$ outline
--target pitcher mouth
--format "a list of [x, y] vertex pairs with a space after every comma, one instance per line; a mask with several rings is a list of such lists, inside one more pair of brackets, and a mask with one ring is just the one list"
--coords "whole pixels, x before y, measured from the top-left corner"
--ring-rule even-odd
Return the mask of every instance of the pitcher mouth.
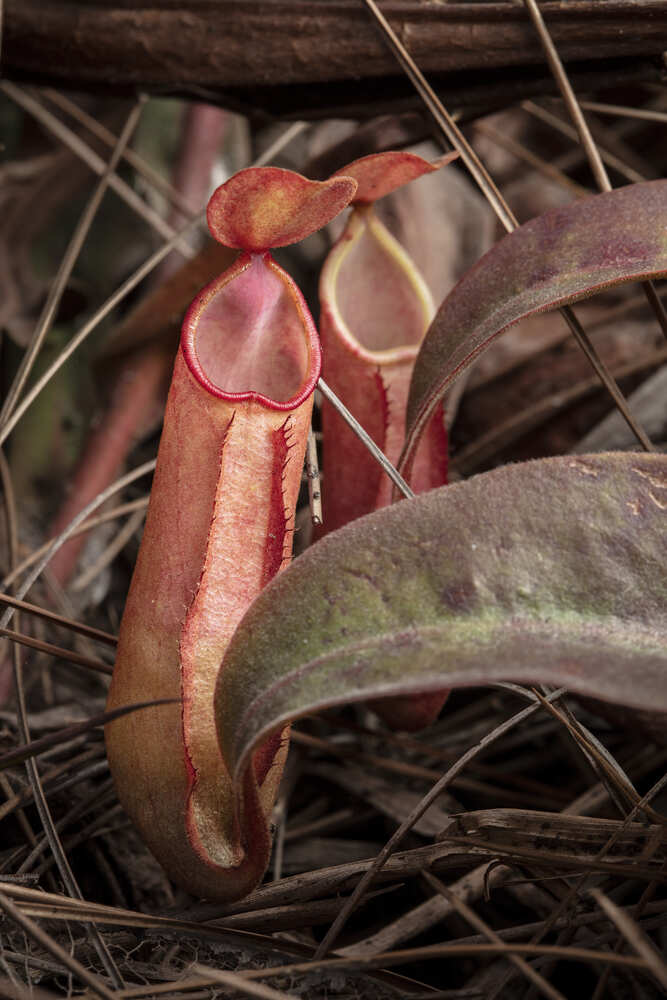
[[374, 363], [383, 365], [414, 359], [434, 311], [430, 292], [404, 250], [375, 215], [371, 206], [362, 205], [354, 208], [343, 236], [329, 256], [322, 273], [320, 293], [323, 302], [333, 315], [338, 334], [356, 353]]
[[320, 373], [321, 359], [319, 340], [310, 312], [297, 286], [269, 254], [243, 252], [227, 272], [204, 288], [193, 302], [184, 320], [181, 343], [184, 359], [195, 380], [213, 396], [229, 402], [255, 401], [272, 410], [291, 410], [303, 402], [313, 391]]

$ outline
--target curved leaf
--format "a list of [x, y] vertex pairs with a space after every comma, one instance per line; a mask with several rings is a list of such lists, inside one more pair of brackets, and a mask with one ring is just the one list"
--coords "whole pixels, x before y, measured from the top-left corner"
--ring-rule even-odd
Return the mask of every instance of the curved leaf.
[[523, 225], [500, 241], [462, 278], [442, 304], [423, 341], [414, 367], [408, 405], [406, 438], [398, 469], [408, 476], [417, 442], [433, 411], [447, 388], [500, 333], [526, 316], [577, 301], [607, 287], [624, 282], [667, 274], [667, 180], [637, 184], [587, 198], [546, 213]]
[[626, 453], [548, 459], [510, 466], [399, 503], [361, 518], [318, 542], [268, 585], [246, 613], [228, 649], [215, 694], [220, 745], [231, 773], [240, 778], [254, 745], [288, 720], [332, 705], [371, 698], [508, 680], [564, 685], [573, 691], [644, 710], [667, 712], [667, 581], [664, 574], [665, 526], [667, 519], [667, 456]]

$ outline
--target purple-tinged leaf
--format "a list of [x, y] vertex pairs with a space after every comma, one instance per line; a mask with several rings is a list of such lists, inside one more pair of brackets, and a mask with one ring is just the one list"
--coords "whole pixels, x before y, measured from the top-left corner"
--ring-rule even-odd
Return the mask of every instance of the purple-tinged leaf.
[[254, 747], [290, 719], [351, 701], [504, 681], [563, 685], [575, 692], [638, 709], [667, 713], [667, 586], [664, 563], [667, 516], [667, 456], [626, 453], [555, 458], [508, 466], [376, 511], [323, 538], [270, 583], [249, 608], [227, 649], [216, 690], [216, 715], [222, 752], [236, 780], [241, 812], [252, 811], [256, 788], [248, 764]]
[[423, 341], [413, 371], [408, 405], [406, 438], [399, 468], [408, 476], [417, 443], [433, 411], [447, 388], [499, 334], [528, 315], [574, 302], [612, 285], [667, 274], [667, 181], [661, 180], [626, 187], [578, 201], [533, 219], [501, 240], [462, 278], [442, 304]]

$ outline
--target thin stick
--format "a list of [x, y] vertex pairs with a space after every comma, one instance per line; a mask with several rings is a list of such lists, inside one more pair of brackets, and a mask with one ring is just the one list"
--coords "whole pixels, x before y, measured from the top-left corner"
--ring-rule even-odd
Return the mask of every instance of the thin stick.
[[652, 309], [657, 319], [666, 338], [667, 338], [667, 312], [662, 301], [659, 297], [653, 281], [649, 280], [641, 283], [648, 302]]
[[124, 298], [172, 251], [182, 236], [186, 234], [203, 221], [203, 212], [197, 218], [189, 223], [154, 253], [127, 279], [119, 287], [80, 329], [69, 342], [54, 361], [24, 396], [0, 431], [0, 446], [5, 441], [23, 415], [54, 376], [89, 335]]
[[[31, 95], [15, 84], [5, 80], [0, 83], [0, 88], [12, 101], [37, 120], [88, 166], [95, 174], [102, 175], [106, 167], [104, 160], [58, 118]], [[174, 234], [172, 227], [155, 211], [124, 181], [118, 175], [112, 174], [109, 179], [109, 185], [132, 209], [164, 238], [171, 238]], [[194, 253], [187, 243], [181, 239], [181, 233], [177, 241], [177, 249], [186, 257], [191, 257]]]
[[[649, 971], [644, 958], [617, 954], [586, 948], [502, 942], [500, 943], [445, 943], [379, 953], [368, 958], [342, 957], [297, 962], [281, 966], [242, 970], [237, 974], [249, 981], [277, 976], [288, 976], [316, 971], [345, 970], [361, 972], [420, 961], [467, 956], [473, 957], [495, 955], [505, 957], [510, 952], [535, 957], [552, 957], [575, 961], [600, 962], [614, 966]], [[39, 897], [34, 904], [27, 901], [23, 903], [24, 908], [34, 914], [48, 919], [85, 921], [93, 919], [100, 923], [146, 929], [155, 928], [212, 937], [227, 942], [236, 940], [241, 948], [249, 942], [275, 946], [275, 939], [256, 933], [207, 924], [176, 920], [165, 917], [146, 915], [99, 904], [83, 903], [80, 908], [54, 906], [47, 901], [54, 896], [7, 883], [5, 894], [22, 899], [27, 892]], [[114, 997], [141, 995], [154, 991], [145, 986], [120, 990]], [[156, 992], [164, 992], [168, 985], [175, 992], [176, 982], [157, 987]], [[280, 942], [282, 950], [294, 950], [294, 945], [286, 941]]]
[[94, 562], [84, 570], [71, 583], [69, 588], [71, 593], [81, 592], [86, 589], [89, 585], [115, 558], [141, 526], [145, 515], [143, 509], [134, 512], [125, 524], [118, 532], [111, 542]]
[[[103, 753], [103, 747], [98, 744], [65, 761], [50, 767], [45, 772], [42, 779], [44, 785], [51, 784], [70, 770], [74, 773], [62, 783], [61, 788], [79, 782], [79, 769], [86, 764]], [[24, 785], [0, 806], [0, 820], [3, 820], [15, 810], [19, 810], [20, 806], [30, 803], [32, 796], [32, 788]], [[0, 777], [5, 774], [4, 768], [0, 773]], [[36, 843], [36, 837], [31, 843]]]
[[[536, 698], [533, 703], [496, 727], [460, 757], [432, 787], [413, 809], [387, 842], [362, 877], [324, 937], [315, 954], [315, 959], [321, 959], [332, 947], [348, 919], [377, 874], [414, 824], [475, 756], [525, 719], [539, 710], [540, 704]], [[550, 701], [561, 697], [566, 689], [560, 689], [549, 696]]]
[[[445, 898], [474, 928], [482, 933], [490, 941], [498, 944], [502, 944], [502, 939], [486, 922], [482, 920], [468, 904], [445, 886], [443, 882], [431, 873], [425, 870], [421, 875], [429, 885], [433, 889]], [[563, 994], [551, 985], [520, 956], [513, 954], [510, 949], [507, 957], [537, 988], [543, 995], [553, 1000], [566, 1000]]]
[[[613, 189], [600, 153], [591, 133], [581, 108], [540, 11], [537, 0], [523, 0], [543, 46], [548, 63], [562, 96], [567, 109], [576, 129], [598, 187], [601, 192], [608, 192]], [[648, 300], [664, 334], [667, 338], [667, 315], [651, 281], [641, 282]]]
[[610, 191], [612, 188], [598, 148], [591, 134], [568, 77], [547, 28], [536, 0], [523, 0], [543, 47], [547, 61], [573, 122], [592, 171], [597, 185], [601, 191]]
[[249, 979], [258, 979], [276, 976], [290, 976], [308, 972], [346, 970], [364, 973], [370, 970], [390, 968], [400, 965], [450, 957], [507, 955], [510, 950], [515, 953], [535, 957], [552, 956], [571, 961], [581, 961], [598, 962], [646, 971], [648, 967], [646, 961], [642, 958], [586, 948], [527, 944], [516, 942], [509, 945], [504, 942], [500, 944], [492, 943], [459, 945], [455, 942], [397, 950], [378, 954], [366, 959], [338, 957], [293, 963], [289, 965], [245, 970], [239, 974]]
[[323, 517], [321, 483], [315, 435], [311, 426], [308, 434], [305, 459], [305, 471], [308, 482], [310, 513], [313, 526], [319, 526], [323, 524]]
[[[532, 944], [538, 944], [553, 928], [559, 919], [564, 918], [568, 908], [572, 905], [584, 888], [591, 876], [590, 873], [579, 876], [569, 888], [567, 893], [549, 914], [532, 936]], [[649, 803], [662, 789], [667, 781], [667, 774], [663, 776], [633, 807], [616, 830], [595, 856], [595, 861], [602, 860], [612, 848], [628, 824], [636, 819], [641, 810], [645, 810]], [[494, 1000], [502, 995], [507, 979], [498, 984], [497, 988], [488, 1000]], [[570, 928], [568, 920], [566, 929]]]
[[415, 494], [404, 479], [385, 455], [343, 403], [324, 381], [320, 376], [317, 385], [322, 394], [335, 408], [366, 447], [371, 454], [406, 498], [414, 498]]
[[[192, 206], [172, 184], [131, 148], [123, 150], [122, 158], [156, 190], [186, 217], [193, 216], [201, 206]], [[113, 148], [117, 140], [116, 135], [65, 95], [55, 90], [48, 88], [42, 91], [42, 95], [73, 118], [109, 147]]]
[[0, 414], [0, 427], [6, 422], [28, 378], [39, 351], [50, 329], [66, 286], [84, 243], [121, 156], [137, 126], [146, 99], [142, 97], [134, 106], [127, 119], [111, 155], [89, 200], [81, 215], [64, 254], [33, 335], [9, 390]]
[[601, 360], [588, 335], [581, 325], [570, 306], [563, 306], [560, 310], [587, 359], [614, 401], [619, 411], [645, 451], [652, 452], [656, 450], [643, 428], [632, 415], [625, 399], [615, 379]]
[[73, 620], [52, 611], [19, 599], [7, 594], [0, 593], [0, 603], [12, 606], [18, 610], [22, 610], [92, 639], [114, 646], [117, 644], [117, 637], [107, 632]]
[[[512, 232], [517, 226], [517, 220], [476, 154], [444, 107], [407, 51], [373, 0], [363, 0], [381, 28], [387, 42], [446, 138], [457, 148], [464, 162], [507, 231]], [[650, 451], [652, 447], [646, 435], [630, 412], [623, 396], [614, 380], [586, 337], [572, 310], [568, 308], [560, 310], [588, 358], [595, 357], [594, 368], [631, 429], [645, 450]]]
[[[84, 522], [73, 531], [71, 537], [87, 532], [94, 528], [125, 515], [147, 507], [149, 502], [149, 495], [118, 505], [118, 506]], [[2, 582], [2, 587], [7, 587], [19, 576], [37, 562], [47, 550], [54, 539], [52, 538], [32, 552], [7, 575]]]
[[0, 635], [27, 647], [58, 657], [107, 675], [112, 675], [113, 667], [101, 661], [93, 659], [73, 651], [7, 628], [0, 627]]
[[[7, 540], [7, 546], [10, 568], [16, 564], [18, 553], [18, 518], [15, 493], [10, 469], [4, 453], [0, 448], [0, 480], [2, 484], [4, 517]], [[37, 837], [23, 808], [17, 808], [17, 819], [29, 843], [33, 846], [37, 841]], [[12, 647], [12, 660], [15, 673], [20, 667], [20, 652], [17, 647]], [[2, 786], [6, 796], [8, 788], [11, 796], [13, 791], [6, 775], [2, 774]], [[9, 665], [5, 658], [3, 649], [3, 670], [8, 670]], [[20, 616], [17, 616], [17, 624], [20, 628]]]
[[[161, 983], [150, 983], [140, 986], [131, 987], [118, 992], [116, 1000], [138, 1000], [145, 997], [150, 998], [164, 994], [182, 994], [200, 990], [204, 987], [211, 985], [207, 976], [188, 976], [174, 980]], [[212, 995], [207, 991], [206, 996], [207, 1000]]]
[[103, 1000], [115, 1000], [115, 993], [90, 972], [65, 950], [49, 935], [44, 931], [29, 917], [24, 914], [13, 902], [0, 891], [0, 907], [13, 922], [22, 928], [24, 932], [58, 960], [67, 969], [99, 997]]
[[[44, 792], [35, 760], [31, 758], [25, 762], [38, 814], [62, 879], [70, 896], [82, 900], [82, 894], [61, 843]], [[89, 514], [115, 493], [155, 468], [155, 460], [146, 463], [117, 480], [87, 505], [54, 540], [35, 567], [17, 590], [17, 597], [21, 600], [45, 568], [51, 558]], [[23, 744], [30, 744], [30, 732], [22, 678], [22, 666], [19, 659], [15, 656], [14, 667], [19, 730]], [[94, 923], [89, 930], [93, 943], [102, 963], [115, 986], [119, 988], [123, 986], [123, 980], [109, 951]], [[8, 607], [0, 618], [0, 627], [6, 628], [15, 611], [14, 607]]]
[[[69, 895], [80, 900], [84, 899], [63, 848], [49, 807], [35, 760], [31, 757], [25, 763], [35, 805], [45, 834], [63, 882]], [[88, 929], [89, 936], [101, 962], [112, 982], [118, 988], [122, 987], [124, 983], [110, 952], [96, 925], [92, 923]], [[22, 680], [22, 665], [19, 657], [15, 657], [14, 666], [18, 724], [21, 738], [24, 744], [30, 743], [30, 736], [24, 690]]]
[[[39, 379], [18, 405], [11, 417], [0, 431], [0, 444], [1, 446], [26, 411], [49, 382], [74, 352], [113, 309], [150, 273], [157, 267], [190, 231], [203, 224], [205, 220], [205, 212], [201, 212], [179, 231], [175, 233], [127, 279], [118, 288], [83, 326]], [[255, 165], [263, 164], [274, 158], [288, 143], [306, 127], [304, 122], [296, 122], [288, 127], [255, 162]], [[0, 83], [0, 89], [8, 85]]]
[[276, 990], [266, 985], [249, 981], [239, 973], [220, 970], [194, 963], [191, 968], [192, 972], [207, 979], [209, 983], [218, 983], [248, 996], [258, 998], [258, 1000], [297, 1000], [297, 995]]
[[[649, 900], [654, 893], [657, 886], [655, 881], [647, 885], [637, 905], [633, 908], [637, 920], [641, 918], [649, 904]], [[592, 1000], [600, 1000], [604, 993], [611, 969], [607, 966], [598, 982]], [[653, 798], [667, 785], [667, 774], [664, 774], [649, 791], [644, 797], [645, 801]], [[631, 812], [625, 820], [618, 832], [619, 837], [622, 830], [639, 812], [639, 804]], [[606, 854], [612, 847], [615, 839], [612, 835], [600, 854]], [[615, 950], [619, 952], [624, 939], [622, 933], [617, 939]], [[629, 917], [627, 910], [621, 912]]]
[[[521, 108], [539, 120], [550, 126], [578, 144], [579, 140], [576, 129], [553, 112], [531, 100], [527, 99], [521, 102]], [[616, 170], [631, 183], [640, 183], [645, 182], [647, 178], [640, 174], [614, 154], [603, 147], [598, 146], [603, 162]]]
[[625, 106], [583, 100], [578, 102], [582, 109], [589, 110], [599, 114], [618, 116], [642, 120], [653, 121], [663, 123], [667, 123], [667, 112], [653, 109], [637, 109]]
[[236, 946], [240, 951], [251, 945], [261, 945], [264, 950], [274, 948], [282, 952], [304, 954], [304, 946], [285, 941], [278, 942], [273, 938], [265, 934], [208, 923], [184, 920], [153, 914], [149, 914], [93, 902], [68, 898], [61, 895], [9, 883], [3, 888], [7, 896], [19, 902], [23, 909], [39, 915], [66, 921], [75, 920], [81, 922], [93, 921], [114, 926], [135, 927], [145, 931], [152, 929], [174, 933], [181, 937], [186, 934]]
[[[16, 565], [18, 557], [19, 541], [18, 517], [15, 493], [10, 468], [4, 452], [0, 447], [0, 482], [2, 486], [3, 508], [10, 573]], [[8, 665], [4, 658], [4, 650], [3, 648], [0, 663], [3, 685], [8, 676]], [[15, 660], [20, 651], [13, 649], [13, 656]], [[17, 616], [17, 620], [20, 629], [20, 616]]]
[[610, 898], [597, 888], [588, 890], [599, 906], [616, 926], [626, 940], [645, 961], [656, 979], [663, 988], [667, 991], [667, 965], [647, 936], [632, 919], [619, 908]]
[[[17, 589], [17, 597], [22, 600], [30, 588], [41, 574], [54, 554], [97, 507], [101, 506], [109, 498], [139, 478], [153, 471], [157, 462], [154, 459], [136, 468], [118, 479], [91, 501], [49, 545], [46, 551], [32, 571]], [[8, 607], [0, 618], [0, 627], [6, 628], [14, 613], [14, 607]]]
[[[180, 699], [158, 699], [153, 701], [138, 702], [100, 713], [81, 722], [75, 722], [56, 732], [37, 738], [22, 746], [17, 747], [0, 755], [0, 767], [4, 770], [43, 754], [60, 745], [70, 742], [81, 734], [87, 734], [91, 729], [102, 727], [115, 720], [131, 713], [145, 709], [160, 706], [178, 704]], [[83, 904], [83, 897], [78, 896], [65, 900], [72, 905]]]
[[[565, 703], [558, 708], [543, 701], [544, 707], [548, 711], [564, 725], [598, 777], [604, 784], [612, 801], [616, 804], [622, 816], [626, 811], [626, 804], [633, 806], [640, 802], [640, 797], [627, 774], [604, 745], [584, 724], [580, 722]], [[645, 813], [654, 822], [659, 824], [664, 822], [663, 818], [648, 806]], [[533, 689], [537, 697], [542, 701], [544, 696], [538, 691]]]
[[[599, 389], [599, 379], [587, 378], [566, 389], [559, 390], [507, 418], [457, 452], [450, 462], [450, 468], [467, 476], [482, 463], [516, 440], [575, 403], [585, 398]], [[612, 370], [616, 379], [646, 372], [667, 362], [667, 347], [663, 347], [633, 363], [625, 364]]]
[[575, 181], [562, 171], [550, 163], [526, 148], [522, 144], [493, 126], [482, 120], [472, 123], [476, 132], [487, 137], [493, 142], [521, 161], [531, 166], [537, 171], [578, 197], [582, 197], [590, 194], [590, 190]]
[[390, 25], [373, 0], [363, 0], [379, 25], [389, 46], [446, 138], [460, 153], [461, 158], [496, 213], [507, 232], [511, 232], [517, 225], [517, 221], [485, 167], [435, 93], [426, 79], [393, 30]]

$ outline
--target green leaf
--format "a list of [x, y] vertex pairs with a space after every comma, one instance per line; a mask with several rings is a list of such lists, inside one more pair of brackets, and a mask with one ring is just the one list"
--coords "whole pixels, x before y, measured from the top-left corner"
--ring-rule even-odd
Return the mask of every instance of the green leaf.
[[407, 475], [422, 431], [447, 388], [499, 334], [529, 315], [574, 302], [612, 285], [667, 274], [667, 180], [632, 185], [575, 202], [533, 219], [501, 240], [463, 277], [441, 305], [425, 337], [414, 366], [407, 411], [406, 438], [398, 468]]
[[566, 686], [575, 692], [645, 710], [667, 712], [667, 582], [664, 565], [667, 506], [667, 456], [628, 453], [554, 458], [505, 467], [372, 513], [323, 538], [269, 584], [252, 605], [234, 635], [218, 679], [216, 710], [221, 748], [231, 773], [239, 779], [254, 745], [289, 719], [351, 701], [508, 680]]

